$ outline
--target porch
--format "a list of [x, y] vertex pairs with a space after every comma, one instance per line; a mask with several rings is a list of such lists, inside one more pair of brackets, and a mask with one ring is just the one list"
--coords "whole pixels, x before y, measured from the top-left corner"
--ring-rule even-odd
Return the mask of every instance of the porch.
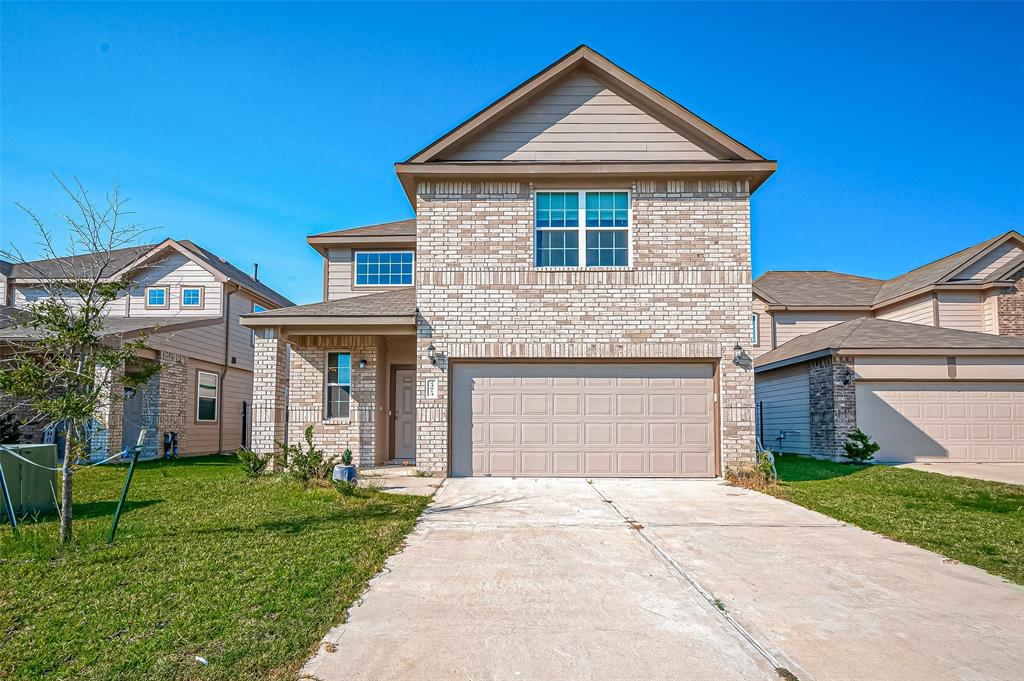
[[416, 349], [415, 298], [412, 289], [377, 293], [243, 316], [242, 324], [255, 330], [255, 368], [252, 419], [252, 448], [260, 453], [274, 453], [277, 443], [302, 443], [306, 427], [313, 427], [314, 443], [334, 456], [350, 448], [355, 463], [362, 468], [392, 464], [415, 465], [416, 437]]

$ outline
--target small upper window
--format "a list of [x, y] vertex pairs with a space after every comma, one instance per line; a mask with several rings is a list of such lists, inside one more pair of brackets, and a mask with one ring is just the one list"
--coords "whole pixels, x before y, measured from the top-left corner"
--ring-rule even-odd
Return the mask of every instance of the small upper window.
[[198, 371], [197, 376], [197, 411], [196, 418], [197, 422], [212, 422], [217, 420], [218, 406], [218, 375], [210, 372]]
[[167, 298], [167, 288], [163, 287], [152, 287], [146, 289], [145, 293], [146, 297], [146, 307], [156, 308], [167, 307], [168, 303]]
[[[257, 313], [265, 311], [265, 308], [258, 304], [254, 303], [252, 305], [252, 313]], [[250, 336], [250, 341], [251, 345], [255, 346], [255, 341], [257, 332], [256, 329], [253, 329]]]
[[181, 307], [202, 307], [202, 289], [198, 287], [186, 287], [182, 289]]
[[628, 191], [556, 191], [552, 192], [537, 192], [535, 196], [535, 262], [538, 267], [580, 267], [582, 262], [585, 267], [625, 267], [629, 265], [630, 196]]
[[759, 339], [759, 315], [755, 313], [752, 316], [752, 334], [751, 341], [753, 346], [758, 346], [760, 342]]
[[413, 273], [414, 253], [410, 251], [364, 251], [355, 253], [355, 261], [356, 267], [355, 286], [411, 286], [413, 282]]

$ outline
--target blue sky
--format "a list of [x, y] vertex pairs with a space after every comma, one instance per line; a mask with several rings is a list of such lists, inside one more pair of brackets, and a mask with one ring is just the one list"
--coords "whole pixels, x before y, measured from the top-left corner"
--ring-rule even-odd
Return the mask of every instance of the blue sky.
[[246, 270], [259, 261], [263, 279], [298, 302], [314, 302], [321, 294], [322, 265], [302, 238], [309, 233], [412, 216], [392, 167], [581, 42], [589, 45], [768, 158], [779, 160], [779, 171], [753, 196], [753, 269], [831, 269], [887, 277], [1024, 223], [1024, 4], [507, 4], [24, 4], [4, 2], [0, 4], [0, 239], [32, 251], [34, 239], [16, 200], [49, 218], [66, 207], [49, 173], [78, 177], [97, 195], [119, 180], [140, 221], [160, 228], [156, 235], [193, 239]]

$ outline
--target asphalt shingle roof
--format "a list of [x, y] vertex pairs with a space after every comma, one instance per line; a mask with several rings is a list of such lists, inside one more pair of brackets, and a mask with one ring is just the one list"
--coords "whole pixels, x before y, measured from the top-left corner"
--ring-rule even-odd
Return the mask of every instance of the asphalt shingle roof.
[[755, 289], [761, 295], [778, 304], [802, 306], [848, 306], [867, 307], [871, 305], [883, 281], [869, 278], [829, 271], [772, 271], [764, 274], [755, 281]]
[[390, 291], [372, 293], [312, 304], [292, 306], [244, 316], [248, 318], [281, 318], [311, 316], [338, 317], [381, 317], [416, 316], [416, 293], [414, 288], [403, 288]]
[[408, 219], [371, 225], [331, 231], [312, 235], [314, 237], [347, 236], [416, 236], [416, 219]]

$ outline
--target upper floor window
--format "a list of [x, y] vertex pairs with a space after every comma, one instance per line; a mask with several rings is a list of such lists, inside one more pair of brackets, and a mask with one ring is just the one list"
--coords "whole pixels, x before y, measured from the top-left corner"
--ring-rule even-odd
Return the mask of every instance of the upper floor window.
[[[252, 313], [258, 313], [267, 310], [262, 306], [256, 303], [252, 303]], [[256, 329], [253, 329], [250, 335], [250, 341], [251, 345], [255, 346], [256, 333]]]
[[348, 418], [350, 413], [351, 381], [351, 354], [346, 352], [328, 352], [325, 390], [326, 414], [326, 419], [339, 418]]
[[535, 192], [535, 227], [536, 233], [535, 260], [537, 267], [580, 267], [582, 262], [585, 267], [624, 267], [629, 265], [630, 196], [628, 191], [565, 191]]
[[356, 266], [355, 281], [355, 286], [411, 286], [413, 282], [413, 267], [414, 255], [412, 251], [360, 251], [355, 253], [355, 262]]
[[150, 287], [145, 289], [145, 306], [148, 308], [166, 308], [168, 305], [168, 291], [167, 287]]
[[752, 332], [751, 341], [752, 345], [757, 346], [760, 344], [759, 333], [759, 315], [755, 313], [752, 316]]
[[203, 289], [200, 287], [183, 287], [181, 295], [181, 307], [191, 307], [195, 308], [202, 307], [203, 303]]

